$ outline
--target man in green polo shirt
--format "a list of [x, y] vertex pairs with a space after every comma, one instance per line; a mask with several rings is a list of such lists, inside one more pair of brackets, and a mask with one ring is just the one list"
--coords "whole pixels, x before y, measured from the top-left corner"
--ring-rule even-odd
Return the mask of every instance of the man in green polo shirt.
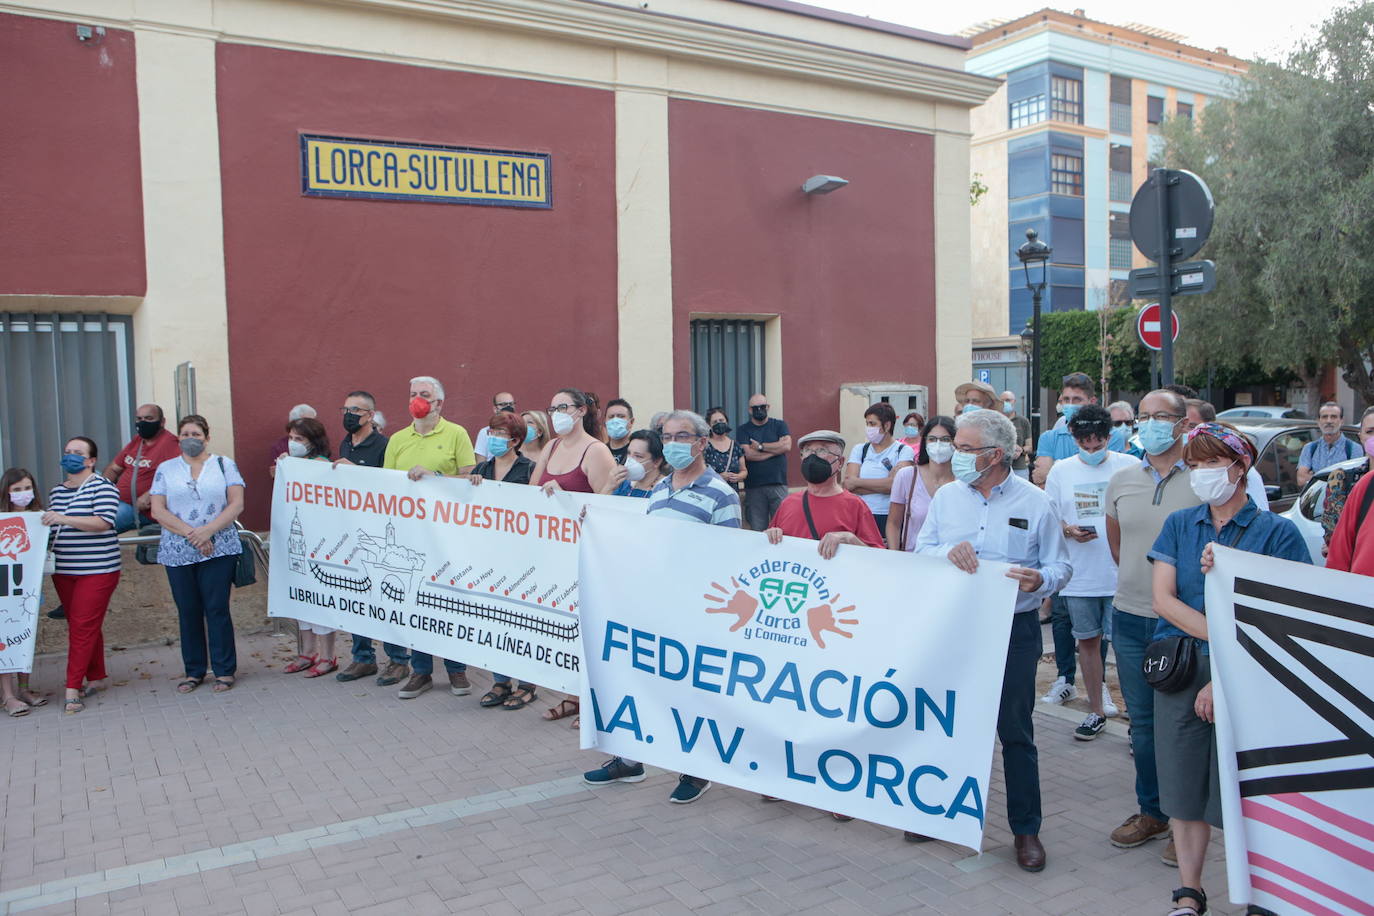
[[[410, 380], [410, 411], [414, 423], [392, 435], [387, 445], [383, 468], [406, 471], [412, 481], [433, 475], [452, 476], [469, 474], [476, 462], [469, 434], [462, 426], [443, 419], [444, 388], [437, 379], [422, 376]], [[412, 650], [411, 659], [412, 674], [397, 694], [402, 700], [415, 698], [432, 688], [433, 656]], [[471, 691], [465, 664], [444, 659], [450, 683], [450, 692], [456, 696], [467, 695]]]

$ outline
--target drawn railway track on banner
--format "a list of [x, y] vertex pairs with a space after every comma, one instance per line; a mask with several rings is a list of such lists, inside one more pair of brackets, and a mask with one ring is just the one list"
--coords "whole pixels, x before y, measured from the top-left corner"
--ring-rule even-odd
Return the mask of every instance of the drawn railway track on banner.
[[[463, 598], [446, 596], [438, 591], [417, 590], [416, 602], [420, 606], [443, 610], [487, 620], [511, 627], [525, 630], [550, 638], [571, 642], [578, 638], [579, 622], [575, 616], [567, 614], [571, 621], [567, 624], [560, 624], [546, 618], [532, 615], [518, 610], [498, 607]], [[547, 615], [564, 616], [564, 612], [549, 610], [540, 612]]]
[[312, 561], [309, 565], [311, 572], [318, 581], [328, 586], [360, 593], [365, 593], [371, 591], [372, 581], [370, 577], [366, 576], [362, 579], [332, 574], [324, 571], [321, 564]]

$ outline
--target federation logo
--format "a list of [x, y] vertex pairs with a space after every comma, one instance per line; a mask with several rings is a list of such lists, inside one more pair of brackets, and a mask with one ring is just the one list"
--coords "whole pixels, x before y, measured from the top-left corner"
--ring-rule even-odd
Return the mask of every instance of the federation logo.
[[854, 638], [852, 630], [842, 628], [859, 626], [855, 605], [844, 605], [839, 594], [831, 592], [819, 572], [802, 564], [769, 559], [730, 577], [728, 587], [714, 580], [702, 598], [708, 603], [704, 613], [729, 615], [735, 618], [728, 631], [733, 633], [742, 631], [745, 639], [759, 639], [803, 646], [813, 643], [820, 649], [826, 649], [825, 634], [833, 634], [846, 639]]

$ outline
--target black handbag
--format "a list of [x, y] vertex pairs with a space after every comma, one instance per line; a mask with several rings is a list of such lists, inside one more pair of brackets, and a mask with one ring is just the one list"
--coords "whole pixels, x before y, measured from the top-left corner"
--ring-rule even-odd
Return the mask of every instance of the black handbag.
[[256, 584], [256, 565], [252, 551], [247, 546], [243, 546], [241, 553], [238, 555], [232, 584], [236, 589]]
[[1197, 641], [1194, 637], [1183, 635], [1156, 639], [1147, 646], [1142, 667], [1144, 676], [1150, 687], [1163, 693], [1175, 693], [1187, 687], [1191, 682], [1197, 667]]

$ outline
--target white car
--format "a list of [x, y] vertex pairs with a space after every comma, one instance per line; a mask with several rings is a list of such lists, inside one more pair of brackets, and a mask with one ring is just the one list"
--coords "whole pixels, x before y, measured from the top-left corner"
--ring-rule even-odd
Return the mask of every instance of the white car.
[[1325, 557], [1322, 552], [1324, 544], [1324, 533], [1320, 521], [1321, 514], [1326, 493], [1328, 473], [1334, 469], [1352, 470], [1362, 467], [1367, 458], [1358, 458], [1335, 464], [1316, 473], [1290, 508], [1280, 514], [1292, 521], [1298, 528], [1307, 544], [1313, 563], [1319, 566], [1325, 566]]
[[1288, 406], [1258, 405], [1234, 407], [1217, 413], [1218, 419], [1233, 422], [1237, 419], [1246, 418], [1294, 419], [1309, 419], [1302, 410]]

